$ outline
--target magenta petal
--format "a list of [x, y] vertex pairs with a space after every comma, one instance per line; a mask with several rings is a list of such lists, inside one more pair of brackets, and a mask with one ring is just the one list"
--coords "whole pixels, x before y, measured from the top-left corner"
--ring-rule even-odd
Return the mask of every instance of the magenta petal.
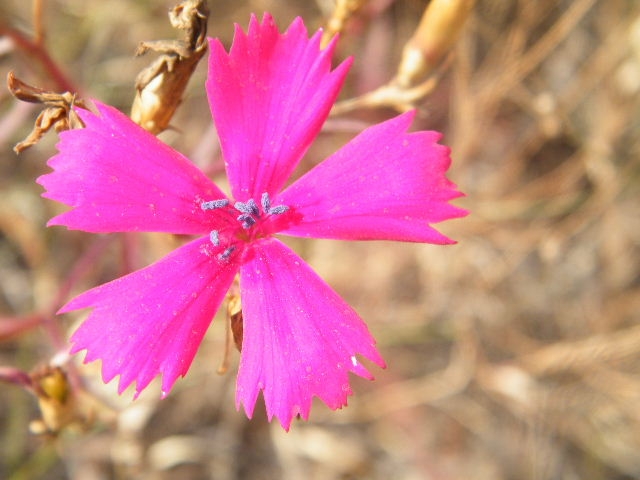
[[258, 395], [262, 389], [269, 419], [276, 416], [284, 428], [288, 429], [293, 417], [299, 414], [303, 418], [308, 418], [313, 396], [320, 397], [332, 410], [347, 405], [347, 396], [351, 394], [348, 372], [352, 372], [367, 378], [373, 378], [355, 356], [360, 355], [383, 367], [384, 363], [375, 347], [375, 341], [358, 315], [298, 256], [278, 240], [269, 239], [253, 244], [247, 252], [241, 270], [241, 289], [244, 323], [244, 339], [237, 383], [236, 404], [243, 405], [250, 418]]
[[78, 108], [78, 113], [86, 124], [86, 128], [61, 132], [58, 147], [59, 153], [47, 162], [54, 172], [42, 176], [37, 180], [46, 190], [43, 197], [58, 201], [75, 208], [52, 219], [48, 225], [65, 225], [69, 228], [95, 232], [136, 231], [155, 231], [182, 234], [202, 234], [211, 230], [210, 225], [217, 215], [212, 212], [203, 212], [200, 207], [201, 201], [225, 198], [224, 194], [186, 158], [135, 124], [127, 117], [114, 108], [95, 102], [100, 116]]
[[345, 61], [331, 73], [331, 59], [335, 43], [320, 51], [320, 31], [309, 40], [303, 21], [297, 18], [284, 34], [280, 34], [271, 16], [266, 13], [261, 23], [253, 16], [246, 34], [237, 26], [232, 48], [228, 54], [217, 38], [210, 41], [209, 75], [206, 85], [212, 114], [218, 131], [233, 195], [236, 200], [244, 201], [250, 198], [258, 198], [266, 191], [273, 196], [284, 184], [301, 158], [317, 135], [337, 96], [351, 62]]
[[137, 393], [141, 392], [155, 376], [162, 374], [162, 391], [167, 394], [178, 377], [185, 375], [208, 327], [238, 269], [238, 263], [233, 258], [220, 262], [212, 250], [208, 237], [194, 241], [176, 250], [163, 259], [148, 267], [88, 291], [68, 303], [59, 313], [84, 308], [94, 308], [90, 315], [75, 332], [71, 339], [73, 353], [86, 349], [85, 362], [101, 359], [103, 376], [105, 383], [120, 374], [119, 389], [120, 393], [136, 380]]
[[358, 240], [379, 239], [439, 243], [453, 243], [449, 239], [432, 228], [430, 224], [466, 215], [466, 211], [447, 203], [461, 195], [445, 175], [450, 163], [449, 149], [437, 143], [440, 133], [429, 131], [406, 133], [414, 116], [414, 112], [409, 112], [367, 129], [333, 155], [307, 173], [274, 199], [274, 203], [287, 205], [302, 216], [301, 221], [281, 233], [306, 237]]

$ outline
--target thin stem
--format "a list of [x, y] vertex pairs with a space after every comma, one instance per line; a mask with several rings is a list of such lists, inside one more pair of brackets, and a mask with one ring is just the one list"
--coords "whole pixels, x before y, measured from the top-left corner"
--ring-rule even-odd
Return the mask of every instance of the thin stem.
[[20, 50], [40, 64], [54, 83], [55, 89], [59, 91], [67, 91], [78, 94], [79, 90], [67, 77], [52, 58], [44, 46], [36, 41], [29, 39], [21, 32], [11, 27], [0, 24], [0, 36], [8, 36]]
[[43, 14], [43, 6], [44, 0], [33, 0], [33, 19], [34, 33], [34, 43], [40, 46], [44, 46], [44, 42], [45, 34], [44, 28], [42, 20]]
[[40, 325], [43, 323], [43, 317], [37, 314], [33, 314], [25, 317], [0, 317], [0, 340], [4, 341], [22, 334], [27, 331]]

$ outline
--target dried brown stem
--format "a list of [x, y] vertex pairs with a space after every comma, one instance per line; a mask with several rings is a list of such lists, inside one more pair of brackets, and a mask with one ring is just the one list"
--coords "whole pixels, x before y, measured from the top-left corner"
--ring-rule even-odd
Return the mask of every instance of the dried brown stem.
[[450, 65], [448, 54], [459, 37], [474, 4], [474, 0], [432, 0], [426, 8], [420, 23], [413, 35], [406, 43], [395, 77], [387, 84], [373, 91], [359, 97], [338, 103], [331, 113], [338, 114], [361, 108], [390, 107], [400, 111], [405, 111], [413, 108], [433, 90], [439, 81], [441, 72]]
[[34, 36], [34, 43], [38, 45], [44, 45], [45, 33], [43, 24], [42, 20], [43, 14], [43, 6], [44, 0], [33, 0], [33, 14]]
[[326, 47], [328, 45], [332, 38], [339, 34], [344, 30], [346, 23], [352, 15], [356, 13], [366, 2], [368, 0], [337, 0], [335, 7], [330, 18], [327, 20], [325, 29], [323, 33], [321, 44], [322, 48]]

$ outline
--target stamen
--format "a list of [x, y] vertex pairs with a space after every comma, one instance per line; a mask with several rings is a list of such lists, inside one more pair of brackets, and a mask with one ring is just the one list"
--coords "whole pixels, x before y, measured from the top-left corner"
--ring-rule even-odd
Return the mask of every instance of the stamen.
[[271, 200], [268, 192], [264, 192], [261, 197], [261, 203], [264, 213], [271, 215], [278, 215], [283, 213], [287, 211], [289, 207], [284, 205], [280, 205], [272, 207], [271, 204]]
[[237, 202], [234, 204], [234, 208], [244, 214], [259, 216], [260, 213], [256, 203], [253, 199], [249, 199], [246, 203], [241, 202]]
[[269, 213], [271, 206], [270, 196], [269, 196], [268, 192], [264, 192], [261, 197], [261, 203], [263, 210], [265, 213]]
[[220, 245], [219, 232], [216, 230], [212, 230], [210, 233], [210, 239], [211, 243], [215, 246], [219, 246]]
[[248, 229], [252, 227], [256, 222], [256, 219], [249, 214], [245, 213], [244, 213], [237, 217], [237, 220], [241, 222], [242, 226], [244, 229]]
[[260, 214], [259, 208], [254, 200], [255, 199], [249, 199], [247, 203], [247, 204], [251, 210], [251, 212], [250, 213], [255, 216], [259, 216]]
[[228, 260], [230, 256], [236, 249], [237, 248], [233, 245], [228, 247], [225, 251], [218, 255], [218, 259], [222, 261], [224, 261]]
[[201, 203], [201, 206], [202, 210], [211, 210], [224, 207], [228, 205], [230, 200], [226, 199], [220, 199], [218, 200], [206, 201]]
[[270, 208], [267, 213], [271, 215], [278, 215], [283, 213], [289, 210], [289, 207], [285, 205], [279, 205]]

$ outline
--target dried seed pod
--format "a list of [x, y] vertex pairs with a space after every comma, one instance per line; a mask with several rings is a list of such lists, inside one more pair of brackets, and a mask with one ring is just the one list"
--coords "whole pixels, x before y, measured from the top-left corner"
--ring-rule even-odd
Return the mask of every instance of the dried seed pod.
[[136, 94], [131, 111], [131, 119], [153, 134], [158, 134], [167, 128], [172, 117], [182, 100], [182, 96], [188, 82], [197, 64], [207, 50], [206, 34], [209, 11], [205, 0], [188, 0], [177, 5], [168, 13], [172, 26], [185, 32], [183, 40], [164, 40], [141, 42], [135, 55], [141, 55], [150, 50], [163, 54], [139, 74], [136, 80]]

